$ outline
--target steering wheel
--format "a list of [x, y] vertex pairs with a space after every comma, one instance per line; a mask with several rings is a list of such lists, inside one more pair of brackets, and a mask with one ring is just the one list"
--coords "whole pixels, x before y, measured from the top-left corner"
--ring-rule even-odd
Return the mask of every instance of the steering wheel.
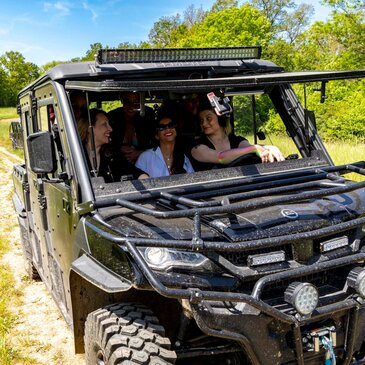
[[231, 167], [240, 166], [244, 165], [257, 164], [262, 162], [261, 158], [255, 153], [250, 153], [240, 156], [225, 166], [227, 167]]

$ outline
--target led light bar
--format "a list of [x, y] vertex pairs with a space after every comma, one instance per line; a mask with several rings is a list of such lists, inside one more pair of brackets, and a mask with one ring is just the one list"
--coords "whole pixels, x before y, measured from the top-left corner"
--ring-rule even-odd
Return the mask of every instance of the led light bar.
[[123, 49], [99, 49], [96, 60], [100, 64], [131, 63], [151, 63], [174, 62], [211, 61], [233, 60], [256, 59], [261, 57], [261, 46], [250, 46], [248, 47], [235, 47], [213, 48], [190, 48], [138, 49], [129, 48]]
[[249, 266], [257, 266], [282, 262], [286, 261], [285, 260], [285, 252], [283, 251], [274, 251], [276, 252], [264, 253], [266, 254], [249, 255], [247, 258], [247, 262]]
[[348, 246], [349, 243], [348, 238], [347, 236], [344, 236], [336, 238], [323, 242], [320, 243], [320, 251], [322, 252], [326, 252], [330, 251], [343, 247]]

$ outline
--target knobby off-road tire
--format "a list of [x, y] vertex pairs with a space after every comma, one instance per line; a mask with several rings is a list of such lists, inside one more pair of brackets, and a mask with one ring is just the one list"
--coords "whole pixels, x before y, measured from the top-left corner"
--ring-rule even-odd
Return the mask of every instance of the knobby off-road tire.
[[153, 312], [143, 305], [132, 303], [123, 303], [104, 307], [93, 312], [88, 315], [85, 326], [85, 352], [87, 365], [130, 365], [139, 364], [162, 365], [170, 365], [175, 363], [176, 357], [176, 353], [170, 349], [170, 340], [166, 338], [164, 329], [159, 323], [158, 319], [154, 316]]

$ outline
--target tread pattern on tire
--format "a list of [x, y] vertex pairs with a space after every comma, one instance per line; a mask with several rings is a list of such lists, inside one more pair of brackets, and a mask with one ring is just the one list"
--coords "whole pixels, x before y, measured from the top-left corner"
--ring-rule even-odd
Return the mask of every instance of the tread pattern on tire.
[[86, 361], [87, 365], [97, 365], [98, 354], [102, 354], [103, 361], [107, 365], [134, 365], [139, 364], [162, 365], [170, 365], [175, 363], [176, 357], [176, 353], [170, 349], [171, 345], [170, 340], [166, 338], [164, 329], [159, 323], [158, 319], [149, 308], [143, 305], [130, 303], [123, 303], [106, 306], [89, 314], [85, 326], [85, 339]]

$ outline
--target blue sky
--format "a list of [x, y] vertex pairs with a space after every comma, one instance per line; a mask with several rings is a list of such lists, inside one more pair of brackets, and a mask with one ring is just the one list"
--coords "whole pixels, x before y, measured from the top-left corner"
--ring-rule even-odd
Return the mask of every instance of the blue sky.
[[[46, 63], [55, 60], [68, 60], [75, 57], [82, 57], [90, 47], [90, 44], [98, 42], [115, 48], [121, 42], [139, 43], [148, 39], [148, 34], [154, 23], [162, 16], [170, 16], [178, 13], [182, 14], [189, 5], [193, 5], [198, 9], [201, 5], [205, 11], [210, 9], [215, 0], [159, 0], [155, 1], [133, 0], [50, 0], [43, 1], [33, 0], [6, 0], [1, 3], [0, 22], [0, 56], [8, 51], [17, 51], [23, 54], [26, 60], [41, 66]], [[316, 11], [314, 20], [325, 20], [329, 9], [319, 5], [316, 0], [304, 1], [297, 1], [314, 4]]]

